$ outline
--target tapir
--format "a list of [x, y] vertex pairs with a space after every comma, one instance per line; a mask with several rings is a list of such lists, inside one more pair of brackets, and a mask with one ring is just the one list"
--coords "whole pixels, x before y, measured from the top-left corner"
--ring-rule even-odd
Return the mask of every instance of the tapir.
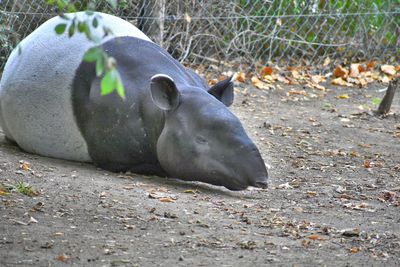
[[[231, 190], [244, 190], [249, 186], [266, 188], [268, 180], [267, 169], [258, 149], [246, 133], [240, 121], [228, 108], [233, 102], [233, 81], [229, 78], [209, 87], [206, 81], [194, 71], [185, 67], [133, 25], [117, 17], [102, 13], [95, 13], [100, 19], [98, 28], [92, 30], [92, 34], [101, 38], [101, 42], [96, 44], [86, 38], [84, 34], [77, 33], [69, 39], [68, 34], [57, 35], [54, 28], [61, 23], [72, 23], [60, 17], [51, 18], [20, 42], [20, 51], [14, 50], [6, 63], [0, 85], [0, 124], [7, 139], [14, 142], [26, 152], [54, 158], [93, 163], [101, 168], [114, 172], [131, 172], [143, 174], [150, 174], [190, 181], [198, 181], [225, 187]], [[125, 101], [116, 92], [102, 97], [100, 87], [101, 77], [96, 76], [95, 63], [81, 60], [87, 50], [97, 45], [115, 59], [125, 90]], [[90, 18], [93, 14], [80, 12], [67, 14], [80, 20]], [[101, 25], [106, 25], [113, 34], [104, 37]]]

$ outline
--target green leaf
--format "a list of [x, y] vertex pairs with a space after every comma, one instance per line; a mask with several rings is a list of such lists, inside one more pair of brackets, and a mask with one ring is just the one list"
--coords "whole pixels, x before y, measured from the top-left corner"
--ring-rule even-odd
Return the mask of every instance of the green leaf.
[[103, 78], [102, 77], [101, 84], [101, 94], [102, 96], [107, 95], [113, 92], [116, 84], [116, 69], [114, 68], [109, 70], [108, 70]]
[[55, 30], [55, 32], [59, 35], [63, 34], [65, 32], [67, 24], [64, 23], [56, 25]]
[[69, 27], [68, 35], [70, 39], [74, 34], [75, 32], [75, 21], [74, 19], [72, 23]]
[[69, 3], [67, 7], [67, 11], [71, 13], [78, 11], [77, 10], [73, 3]]
[[78, 31], [81, 33], [85, 32], [85, 30], [87, 26], [86, 22], [82, 21], [79, 21], [78, 24]]
[[98, 20], [95, 16], [92, 22], [93, 27], [96, 28], [97, 28], [99, 23], [98, 24]]
[[65, 1], [66, 0], [57, 0], [57, 5], [60, 10], [63, 10], [67, 4]]
[[382, 100], [379, 98], [373, 98], [372, 101], [373, 104], [377, 106], [381, 103]]
[[45, 2], [49, 5], [54, 5], [56, 1], [57, 0], [48, 0]]
[[97, 47], [92, 47], [94, 48], [90, 48], [84, 55], [83, 60], [87, 62], [92, 62], [96, 61], [100, 58], [102, 58], [102, 54], [101, 49]]
[[112, 8], [116, 9], [117, 7], [117, 0], [107, 0], [107, 1], [112, 7]]
[[104, 65], [105, 59], [104, 61], [104, 56], [99, 57], [96, 61], [96, 74], [97, 76], [101, 76], [103, 73], [104, 69]]
[[126, 99], [125, 94], [124, 86], [123, 85], [120, 75], [118, 71], [116, 71], [117, 78], [116, 83], [116, 90], [119, 96], [124, 100]]

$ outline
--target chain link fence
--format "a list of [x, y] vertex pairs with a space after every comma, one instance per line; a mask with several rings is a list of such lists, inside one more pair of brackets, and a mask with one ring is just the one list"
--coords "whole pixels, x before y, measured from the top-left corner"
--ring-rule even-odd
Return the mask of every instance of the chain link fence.
[[[375, 59], [387, 62], [400, 62], [400, 0], [283, 0], [279, 1], [267, 0], [209, 0], [182, 0], [178, 1], [154, 0], [120, 0], [118, 7], [114, 9], [104, 0], [76, 1], [77, 9], [86, 9], [90, 3], [99, 11], [114, 14], [133, 23], [159, 44], [170, 52], [174, 57], [188, 65], [205, 66], [214, 69], [224, 66], [232, 69], [239, 68], [252, 68], [258, 65], [275, 64], [283, 66], [294, 65], [318, 65], [329, 57], [332, 63], [351, 61], [356, 62]], [[57, 14], [57, 8], [49, 8], [45, 1], [35, 0], [0, 0], [0, 72], [3, 68], [6, 60], [13, 47], [22, 39], [45, 21]]]

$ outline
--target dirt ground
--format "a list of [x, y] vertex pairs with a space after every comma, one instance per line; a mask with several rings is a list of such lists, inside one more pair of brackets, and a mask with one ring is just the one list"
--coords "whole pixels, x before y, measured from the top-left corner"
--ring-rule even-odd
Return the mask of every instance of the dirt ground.
[[[373, 108], [372, 97], [382, 97], [385, 85], [375, 84], [365, 88], [342, 88], [329, 85], [326, 93], [299, 86], [273, 90], [260, 90], [249, 86], [238, 85], [233, 111], [240, 118], [270, 166], [270, 189], [234, 192], [218, 187], [157, 177], [140, 176], [135, 174], [116, 174], [97, 169], [92, 165], [52, 159], [28, 154], [4, 140], [4, 135], [0, 130], [0, 184], [14, 185], [22, 181], [31, 185], [38, 195], [29, 196], [16, 192], [0, 195], [0, 266], [253, 266], [400, 266], [400, 115], [400, 95], [396, 96], [392, 109], [394, 113], [383, 119], [373, 115], [367, 108]], [[349, 94], [349, 99], [337, 98], [343, 94]]]

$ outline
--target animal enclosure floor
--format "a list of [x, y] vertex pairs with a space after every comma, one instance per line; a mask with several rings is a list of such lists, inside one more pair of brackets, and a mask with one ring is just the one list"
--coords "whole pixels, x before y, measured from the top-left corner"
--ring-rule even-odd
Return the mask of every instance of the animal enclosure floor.
[[[0, 183], [9, 187], [23, 181], [32, 186], [32, 196], [14, 192], [1, 191], [0, 200], [0, 266], [256, 266], [400, 266], [400, 115], [400, 91], [395, 97], [392, 109], [395, 113], [383, 119], [373, 115], [367, 110], [374, 107], [371, 99], [383, 96], [384, 84], [375, 84], [365, 88], [344, 88], [328, 85], [329, 91], [325, 92], [296, 86], [267, 91], [239, 84], [233, 110], [241, 120], [271, 168], [269, 189], [231, 192], [223, 188], [156, 177], [109, 173], [87, 164], [51, 159], [25, 153], [5, 140], [0, 131]], [[350, 98], [344, 99], [337, 97], [346, 93]]]

